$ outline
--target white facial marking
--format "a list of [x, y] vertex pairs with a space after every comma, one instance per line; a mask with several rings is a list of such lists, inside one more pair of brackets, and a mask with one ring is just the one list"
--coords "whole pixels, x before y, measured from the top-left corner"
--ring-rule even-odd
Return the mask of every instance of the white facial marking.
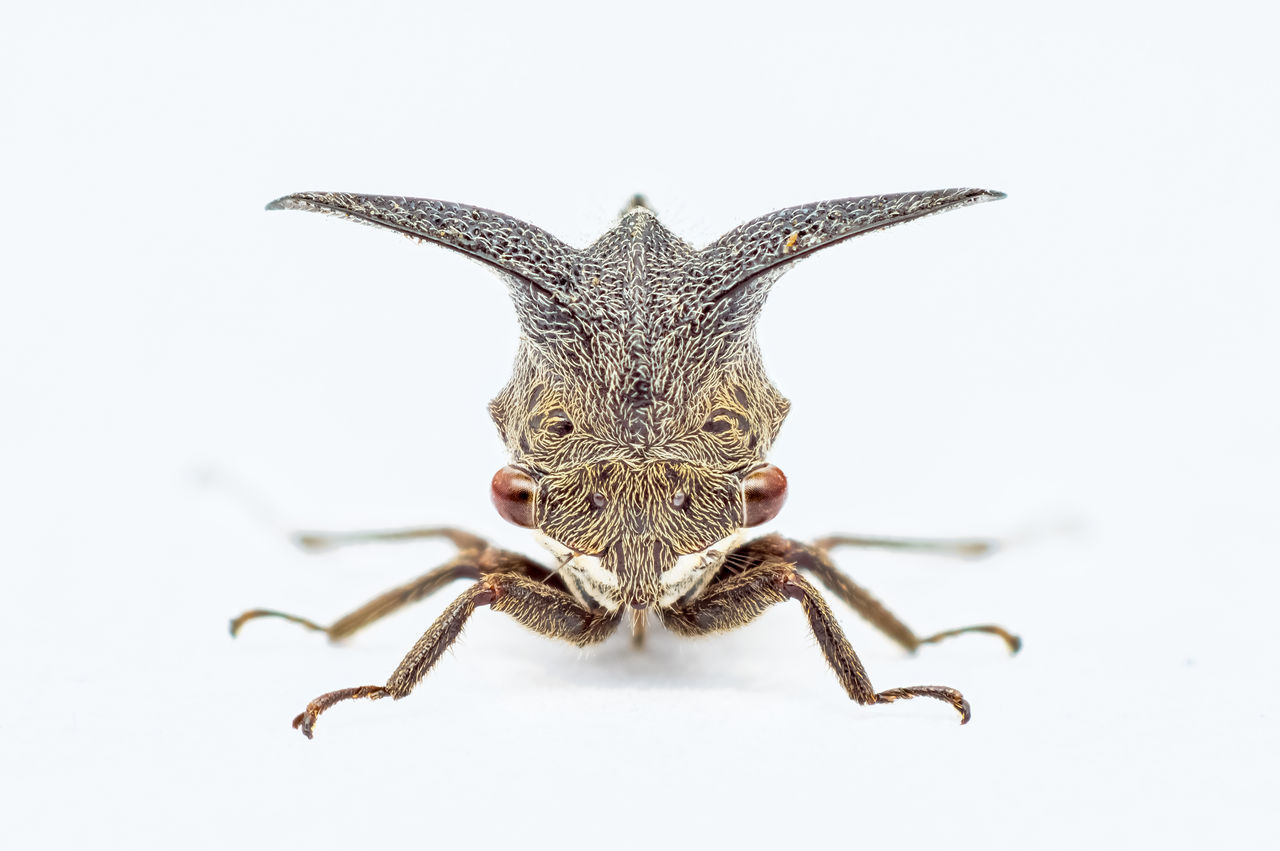
[[[536, 540], [554, 555], [560, 566], [560, 575], [579, 602], [588, 607], [602, 606], [613, 612], [621, 605], [617, 575], [604, 568], [598, 556], [579, 554], [543, 533], [534, 532]], [[743, 539], [744, 531], [738, 530], [701, 551], [678, 557], [672, 568], [664, 572], [660, 579], [662, 594], [658, 601], [659, 606], [669, 607], [692, 592], [705, 588], [727, 555]]]
[[695, 589], [700, 590], [708, 583], [730, 550], [737, 546], [743, 536], [744, 532], [740, 530], [714, 543], [704, 550], [696, 553], [680, 556], [673, 567], [662, 574], [661, 579], [663, 594], [659, 601], [660, 606], [669, 607]]
[[560, 575], [579, 602], [588, 607], [602, 606], [612, 612], [621, 605], [617, 576], [604, 568], [598, 556], [579, 554], [543, 533], [535, 531], [535, 537], [539, 543], [551, 552], [561, 566]]

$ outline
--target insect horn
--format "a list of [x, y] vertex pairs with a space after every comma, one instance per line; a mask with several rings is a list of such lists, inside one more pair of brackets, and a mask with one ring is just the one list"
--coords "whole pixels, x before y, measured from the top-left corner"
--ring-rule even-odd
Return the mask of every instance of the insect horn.
[[268, 204], [266, 210], [290, 209], [327, 213], [366, 224], [398, 232], [416, 240], [436, 244], [473, 258], [495, 270], [506, 280], [518, 307], [527, 307], [530, 300], [565, 296], [576, 279], [576, 251], [540, 228], [507, 215], [475, 206], [430, 199], [338, 193], [303, 192], [283, 197]]
[[713, 302], [727, 299], [744, 302], [739, 313], [752, 318], [762, 305], [772, 283], [795, 263], [812, 254], [856, 236], [948, 210], [1005, 197], [1003, 193], [980, 189], [955, 188], [942, 190], [849, 198], [818, 202], [782, 209], [750, 221], [726, 233], [702, 251], [704, 277], [699, 286], [705, 300]]

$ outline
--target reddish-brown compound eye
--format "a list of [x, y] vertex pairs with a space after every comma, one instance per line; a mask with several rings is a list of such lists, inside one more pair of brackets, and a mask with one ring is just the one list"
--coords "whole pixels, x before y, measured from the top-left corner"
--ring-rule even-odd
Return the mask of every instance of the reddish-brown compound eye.
[[750, 473], [743, 482], [743, 492], [746, 509], [745, 525], [750, 527], [764, 523], [774, 518], [779, 512], [785, 502], [787, 491], [787, 480], [782, 471], [776, 466], [766, 465]]
[[505, 466], [495, 474], [491, 483], [491, 498], [500, 515], [508, 521], [520, 526], [530, 528], [534, 527], [533, 514], [533, 504], [536, 485], [533, 479], [526, 473], [512, 466]]

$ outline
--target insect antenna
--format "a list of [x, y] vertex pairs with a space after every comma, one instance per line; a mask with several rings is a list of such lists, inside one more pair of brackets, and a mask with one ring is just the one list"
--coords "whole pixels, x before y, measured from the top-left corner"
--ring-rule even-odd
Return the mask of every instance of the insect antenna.
[[541, 581], [545, 585], [551, 579], [558, 576], [570, 562], [580, 554], [575, 552], [567, 554], [554, 556], [558, 563], [557, 569], [548, 573]]

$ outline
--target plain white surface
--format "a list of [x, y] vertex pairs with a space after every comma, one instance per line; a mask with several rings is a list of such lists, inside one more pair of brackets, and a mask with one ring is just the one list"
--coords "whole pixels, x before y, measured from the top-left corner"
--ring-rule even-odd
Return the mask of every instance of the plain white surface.
[[[0, 607], [0, 823], [7, 847], [323, 848], [860, 847], [1038, 848], [1258, 844], [1271, 830], [1279, 689], [1275, 669], [1277, 361], [1275, 19], [1259, 4], [740, 4], [707, 13], [692, 5], [212, 4], [197, 8], [118, 4], [27, 4], [7, 14], [3, 38], [4, 283], [0, 325], [4, 551]], [[1012, 659], [990, 638], [969, 636], [908, 657], [842, 607], [837, 610], [878, 687], [940, 682], [962, 688], [975, 709], [968, 728], [934, 701], [861, 709], [843, 698], [795, 608], [778, 607], [746, 630], [697, 642], [658, 633], [641, 655], [620, 639], [587, 654], [540, 638], [487, 610], [410, 700], [335, 708], [307, 743], [287, 722], [315, 694], [382, 680], [448, 599], [448, 591], [336, 648], [286, 623], [258, 622], [230, 641], [226, 618], [261, 604], [328, 619], [448, 557], [439, 543], [306, 557], [286, 545], [283, 529], [454, 523], [535, 554], [488, 506], [487, 482], [504, 457], [484, 405], [506, 379], [516, 328], [500, 282], [452, 254], [317, 216], [262, 212], [271, 197], [306, 189], [396, 193], [464, 201], [507, 211], [580, 245], [601, 233], [630, 193], [644, 191], [667, 224], [696, 244], [769, 209], [817, 199], [955, 185], [999, 188], [1010, 198], [858, 240], [805, 262], [778, 283], [760, 329], [768, 366], [795, 407], [772, 457], [791, 477], [792, 499], [773, 527], [800, 538], [831, 532], [1010, 536], [1010, 550], [985, 564], [845, 551], [841, 564], [921, 632], [992, 620], [1022, 633], [1026, 650]]]

